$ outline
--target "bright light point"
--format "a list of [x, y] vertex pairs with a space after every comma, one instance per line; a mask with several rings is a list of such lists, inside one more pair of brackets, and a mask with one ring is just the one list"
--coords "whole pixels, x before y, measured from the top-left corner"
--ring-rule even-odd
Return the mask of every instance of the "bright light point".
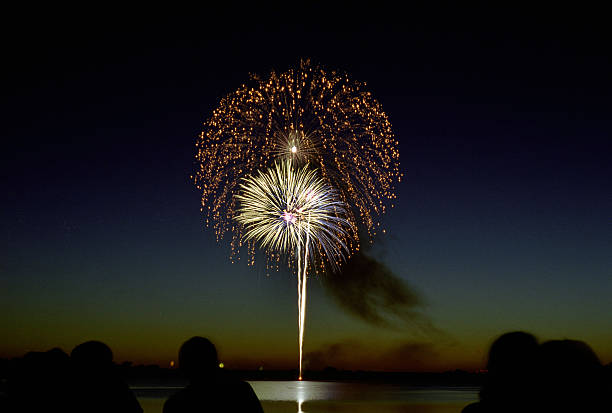
[[281, 217], [289, 224], [293, 224], [297, 221], [297, 217], [293, 214], [290, 212], [284, 211]]
[[220, 362], [222, 363], [219, 363], [219, 368], [224, 368], [224, 363]]
[[170, 367], [174, 367], [175, 366], [175, 362], [174, 361], [170, 361]]
[[298, 378], [298, 381], [302, 381], [302, 377], [300, 375]]
[[296, 146], [292, 146], [291, 148], [291, 152], [294, 153], [298, 152], [297, 151], [297, 147]]

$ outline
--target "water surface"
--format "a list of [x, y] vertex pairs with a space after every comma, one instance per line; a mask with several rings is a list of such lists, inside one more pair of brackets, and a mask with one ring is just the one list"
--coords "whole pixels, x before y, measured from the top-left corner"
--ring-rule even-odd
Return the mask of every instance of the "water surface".
[[[369, 412], [392, 413], [444, 413], [459, 412], [466, 405], [478, 399], [478, 388], [470, 387], [417, 387], [398, 384], [341, 382], [303, 381], [249, 381], [259, 399], [266, 413], [326, 413], [330, 412], [339, 413], [350, 412], [361, 413]], [[146, 413], [161, 413], [165, 400], [172, 394], [178, 391], [181, 387], [133, 387], [141, 405]]]

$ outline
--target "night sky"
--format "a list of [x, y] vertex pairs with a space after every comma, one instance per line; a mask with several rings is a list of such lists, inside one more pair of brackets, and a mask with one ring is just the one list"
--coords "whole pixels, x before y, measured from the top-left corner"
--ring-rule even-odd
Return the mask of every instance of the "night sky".
[[365, 82], [388, 115], [399, 144], [403, 180], [397, 188], [398, 202], [382, 221], [388, 233], [376, 239], [369, 252], [423, 300], [417, 310], [436, 330], [426, 332], [409, 323], [393, 322], [387, 327], [362, 321], [337, 304], [320, 279], [310, 282], [305, 348], [311, 366], [382, 370], [438, 370], [482, 368], [490, 341], [503, 332], [520, 329], [532, 332], [540, 339], [569, 338], [587, 341], [605, 363], [612, 362], [612, 120], [612, 60], [601, 10], [436, 10], [327, 12], [319, 9], [288, 13], [251, 9], [242, 13], [193, 10], [153, 13], [47, 9], [10, 11], [2, 31], [1, 172], [0, 283], [0, 358], [56, 347], [69, 351], [84, 340], [98, 339], [112, 346], [116, 360], [168, 365], [185, 339], [197, 334], [213, 339], [227, 367], [297, 368], [297, 318], [295, 278], [288, 272], [268, 272], [264, 265], [230, 264], [228, 239], [217, 243], [214, 232], [204, 227], [199, 194], [190, 177], [195, 172], [196, 137], [219, 99], [248, 80], [250, 72], [266, 76], [271, 70], [284, 71], [306, 58]]

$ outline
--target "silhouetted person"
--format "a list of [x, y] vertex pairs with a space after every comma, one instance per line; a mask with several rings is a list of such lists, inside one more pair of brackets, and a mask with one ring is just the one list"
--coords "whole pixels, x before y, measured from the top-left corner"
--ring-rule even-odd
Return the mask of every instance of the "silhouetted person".
[[188, 386], [172, 396], [164, 403], [163, 413], [206, 412], [237, 412], [248, 413], [252, 412], [263, 413], [261, 405], [256, 395], [249, 384], [245, 382], [231, 379], [221, 371], [215, 346], [207, 338], [193, 337], [185, 342], [181, 347], [179, 353], [179, 367], [189, 381]]
[[112, 350], [105, 344], [97, 341], [88, 341], [77, 346], [73, 349], [70, 356], [74, 381], [71, 396], [67, 403], [69, 408], [72, 412], [109, 413], [107, 412], [139, 413], [143, 411], [134, 395], [127, 385], [118, 375], [114, 367]]
[[7, 384], [7, 391], [6, 406], [2, 406], [9, 412], [31, 412], [54, 411], [65, 411], [66, 389], [69, 385], [69, 356], [60, 349], [55, 348], [46, 352], [28, 352], [20, 359], [15, 362], [12, 373]]
[[8, 391], [7, 386], [8, 382], [7, 381], [9, 374], [9, 361], [6, 359], [0, 359], [0, 412], [8, 410]]
[[551, 411], [584, 412], [608, 412], [612, 411], [612, 390], [604, 369], [594, 351], [584, 342], [573, 340], [552, 340], [542, 344], [540, 348], [540, 371], [539, 380], [542, 385], [540, 407]]
[[494, 341], [490, 348], [487, 365], [487, 377], [480, 391], [480, 401], [469, 405], [463, 409], [463, 413], [506, 412], [526, 412], [535, 411], [536, 407], [537, 390], [536, 375], [538, 348], [537, 340], [533, 335], [523, 332], [511, 332], [502, 335]]

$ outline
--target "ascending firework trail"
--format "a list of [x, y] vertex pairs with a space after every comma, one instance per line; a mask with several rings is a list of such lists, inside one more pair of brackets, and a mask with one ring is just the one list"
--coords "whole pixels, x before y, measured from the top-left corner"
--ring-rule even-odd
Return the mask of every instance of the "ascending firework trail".
[[261, 248], [277, 263], [281, 257], [298, 273], [298, 312], [300, 367], [300, 380], [302, 375], [302, 355], [306, 297], [307, 273], [332, 272], [359, 247], [359, 231], [364, 229], [372, 238], [379, 228], [378, 218], [394, 198], [394, 184], [400, 180], [397, 143], [392, 134], [390, 122], [379, 104], [365, 88], [365, 84], [349, 80], [348, 75], [325, 70], [304, 60], [298, 68], [279, 74], [272, 72], [266, 81], [253, 76], [251, 85], [243, 85], [236, 91], [224, 97], [204, 125], [204, 129], [197, 142], [199, 167], [193, 180], [202, 192], [202, 211], [206, 211], [206, 225], [212, 224], [219, 240], [228, 232], [232, 232], [232, 257], [237, 256], [242, 246], [246, 246], [252, 266], [257, 246]]
[[279, 163], [275, 163], [275, 167], [243, 179], [235, 196], [239, 202], [235, 219], [242, 225], [245, 239], [256, 243], [269, 252], [289, 255], [296, 258], [298, 282], [298, 313], [300, 364], [300, 380], [302, 371], [302, 359], [303, 337], [305, 319], [306, 287], [309, 257], [326, 257], [331, 262], [338, 262], [348, 250], [346, 243], [349, 226], [346, 216], [344, 205], [339, 199], [335, 190], [328, 186], [313, 170], [309, 170], [308, 165], [294, 170], [291, 159]]

